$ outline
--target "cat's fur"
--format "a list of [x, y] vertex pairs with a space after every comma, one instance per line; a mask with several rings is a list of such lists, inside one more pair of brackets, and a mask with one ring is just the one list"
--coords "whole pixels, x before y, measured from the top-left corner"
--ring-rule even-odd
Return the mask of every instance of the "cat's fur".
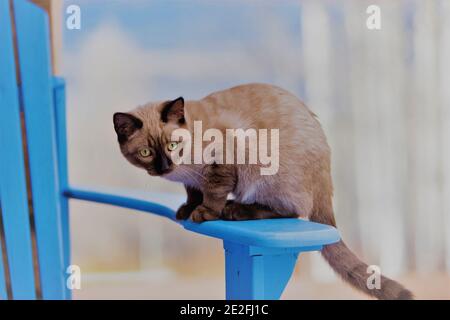
[[[153, 103], [140, 107], [126, 114], [118, 113], [114, 115], [114, 122], [122, 153], [131, 163], [146, 170], [150, 175], [158, 175], [170, 180], [184, 183], [188, 196], [186, 204], [177, 211], [177, 219], [191, 219], [197, 222], [219, 219], [237, 220], [290, 217], [301, 217], [336, 227], [332, 203], [333, 189], [330, 171], [330, 150], [321, 126], [316, 117], [297, 97], [278, 87], [264, 84], [249, 84], [214, 93], [198, 101], [185, 101], [181, 98], [173, 101]], [[274, 175], [260, 176], [259, 165], [175, 165], [171, 160], [166, 145], [170, 140], [172, 131], [177, 128], [185, 128], [192, 131], [193, 120], [202, 120], [204, 130], [213, 127], [223, 131], [232, 128], [279, 129], [279, 172]], [[380, 299], [411, 299], [413, 294], [398, 283], [382, 276], [381, 289], [369, 290], [366, 285], [367, 265], [361, 261], [341, 242], [323, 247], [322, 255], [342, 278], [357, 288]], [[153, 157], [145, 160], [136, 152], [143, 146], [150, 147]], [[234, 194], [235, 200], [227, 200], [228, 194]]]

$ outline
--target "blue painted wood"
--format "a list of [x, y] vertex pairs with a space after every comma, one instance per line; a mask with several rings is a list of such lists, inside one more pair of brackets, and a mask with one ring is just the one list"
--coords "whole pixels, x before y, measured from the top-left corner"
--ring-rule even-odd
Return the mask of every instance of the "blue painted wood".
[[[323, 245], [329, 244], [339, 241], [339, 234], [335, 228], [325, 225], [298, 219], [271, 219], [273, 220], [233, 221], [214, 221], [198, 224], [188, 221], [178, 221], [185, 229], [224, 240], [226, 271], [226, 296], [228, 300], [245, 299], [279, 299], [285, 288], [291, 276], [300, 252], [321, 250]], [[65, 192], [66, 197], [82, 200], [107, 204], [153, 213], [175, 221], [175, 212], [171, 208], [155, 203], [133, 197], [131, 193], [120, 191], [116, 194], [77, 188], [68, 188]]]
[[[5, 300], [9, 297], [7, 297], [6, 280], [5, 267], [3, 261], [3, 248], [4, 244], [0, 243], [0, 292], [0, 300]], [[2, 215], [1, 200], [1, 190], [0, 193], [0, 216]], [[1, 238], [0, 241], [1, 243]]]
[[[61, 191], [59, 193], [59, 199], [61, 206], [61, 225], [63, 245], [64, 261], [64, 268], [66, 271], [70, 263], [70, 257], [71, 253], [70, 244], [70, 234], [69, 207], [68, 198], [64, 195], [62, 190], [68, 189], [68, 164], [67, 153], [66, 110], [66, 98], [65, 83], [64, 79], [57, 77], [53, 78], [53, 92], [54, 100], [56, 136], [57, 140], [57, 149], [59, 186]], [[66, 285], [66, 299], [71, 299], [71, 291]]]
[[[226, 296], [227, 300], [261, 300], [259, 299], [272, 300], [279, 299], [292, 275], [300, 251], [305, 251], [301, 248], [266, 248], [244, 245], [224, 240], [226, 275]], [[321, 247], [309, 248], [312, 250], [320, 250]]]
[[2, 203], [3, 221], [5, 233], [5, 242], [7, 250], [13, 298], [19, 299], [36, 299], [36, 292], [33, 268], [33, 262], [29, 216], [27, 191], [25, 174], [24, 155], [22, 145], [21, 123], [19, 105], [19, 95], [17, 84], [9, 3], [8, 1], [0, 1], [0, 126], [0, 144], [1, 148], [0, 165], [0, 186]]
[[48, 18], [44, 11], [28, 1], [20, 0], [14, 0], [14, 9], [22, 86], [22, 95], [26, 124], [32, 188], [34, 213], [39, 261], [39, 270], [43, 299], [64, 299], [66, 295], [62, 226], [61, 221], [61, 211], [56, 142], [55, 120], [53, 96], [53, 85], [51, 73]]
[[70, 187], [63, 193], [69, 198], [112, 205], [130, 209], [132, 209], [152, 213], [175, 221], [175, 211], [170, 208], [157, 203], [135, 198], [131, 196], [125, 196], [125, 191], [120, 191], [121, 195], [103, 192], [99, 190], [90, 190]]
[[[205, 235], [246, 245], [263, 247], [268, 248], [294, 248], [303, 247], [305, 251], [315, 247], [337, 242], [340, 238], [338, 231], [333, 227], [299, 219], [271, 219], [271, 220], [233, 221], [212, 221], [199, 224], [188, 221], [177, 221], [187, 230]], [[70, 198], [98, 202], [153, 213], [170, 219], [175, 221], [175, 212], [171, 209], [156, 203], [146, 201], [128, 196], [104, 193], [100, 191], [94, 191], [71, 188], [64, 193]]]
[[339, 241], [340, 237], [338, 231], [333, 227], [312, 222], [300, 219], [270, 219], [270, 220], [232, 221], [214, 221], [197, 224], [190, 221], [183, 222], [184, 228], [194, 232], [246, 245], [272, 248], [291, 248], [302, 247], [306, 248], [334, 243]]

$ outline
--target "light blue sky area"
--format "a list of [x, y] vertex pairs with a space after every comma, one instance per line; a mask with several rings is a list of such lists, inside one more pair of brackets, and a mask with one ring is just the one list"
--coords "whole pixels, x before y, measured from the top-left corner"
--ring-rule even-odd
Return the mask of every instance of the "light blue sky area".
[[118, 24], [143, 47], [152, 48], [164, 48], [169, 49], [199, 47], [205, 49], [222, 49], [237, 42], [245, 43], [249, 45], [256, 45], [265, 39], [264, 30], [261, 30], [260, 26], [268, 16], [276, 17], [285, 23], [285, 29], [293, 39], [298, 39], [300, 35], [300, 6], [298, 1], [272, 1], [198, 0], [76, 0], [65, 0], [65, 5], [74, 4], [80, 5], [82, 16], [82, 29], [79, 33], [65, 29], [64, 40], [65, 48], [73, 48], [80, 44], [87, 33], [93, 30], [106, 21], [113, 21]]
[[[261, 0], [257, 1], [215, 0], [64, 0], [65, 7], [75, 3], [81, 7], [81, 30], [70, 30], [64, 27], [64, 73], [72, 87], [77, 85], [83, 95], [87, 92], [79, 86], [90, 81], [96, 86], [106, 85], [119, 78], [130, 83], [145, 83], [145, 88], [152, 88], [152, 93], [145, 91], [151, 99], [162, 99], [177, 92], [199, 98], [210, 92], [247, 82], [270, 82], [302, 94], [303, 90], [299, 67], [301, 44], [301, 29], [300, 25], [301, 9], [299, 1], [283, 0], [278, 1]], [[122, 88], [123, 94], [133, 95]], [[90, 70], [85, 75], [79, 70]], [[97, 83], [92, 79], [98, 75]]]

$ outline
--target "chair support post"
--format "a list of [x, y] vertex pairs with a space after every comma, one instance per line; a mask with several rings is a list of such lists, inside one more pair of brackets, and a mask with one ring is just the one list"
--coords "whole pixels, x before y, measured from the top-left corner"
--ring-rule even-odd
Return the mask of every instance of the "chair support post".
[[320, 247], [297, 248], [267, 248], [244, 245], [226, 241], [224, 241], [226, 277], [226, 300], [275, 300], [280, 298], [293, 272], [299, 253], [303, 251], [320, 250]]

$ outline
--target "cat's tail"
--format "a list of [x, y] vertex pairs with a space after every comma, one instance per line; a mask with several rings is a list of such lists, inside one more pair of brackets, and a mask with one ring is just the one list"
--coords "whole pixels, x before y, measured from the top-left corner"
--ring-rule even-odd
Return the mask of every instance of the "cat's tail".
[[[381, 279], [379, 289], [375, 288], [369, 289], [367, 282], [368, 277], [373, 274], [367, 272], [368, 265], [360, 260], [346, 245], [342, 240], [334, 244], [324, 246], [321, 252], [325, 259], [336, 273], [340, 275], [342, 279], [354, 287], [362, 291], [371, 296], [384, 300], [409, 300], [414, 299], [413, 294], [399, 283], [384, 276], [380, 275]], [[327, 224], [335, 226], [334, 216], [320, 214], [316, 215], [313, 214], [310, 218], [311, 221]]]

